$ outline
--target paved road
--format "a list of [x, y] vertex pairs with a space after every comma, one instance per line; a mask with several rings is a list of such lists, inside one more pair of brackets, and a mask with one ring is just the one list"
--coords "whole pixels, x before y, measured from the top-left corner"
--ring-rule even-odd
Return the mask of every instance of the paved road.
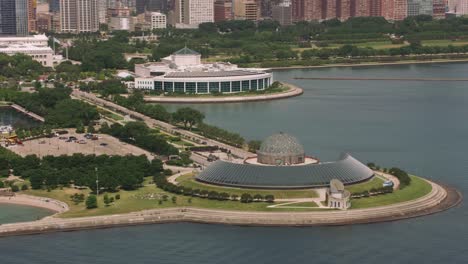
[[162, 130], [171, 134], [177, 135], [177, 134], [184, 138], [189, 140], [198, 143], [206, 142], [206, 145], [216, 146], [230, 150], [232, 154], [239, 157], [243, 159], [250, 156], [254, 155], [254, 154], [239, 148], [234, 147], [218, 141], [210, 139], [186, 130], [180, 129], [170, 124], [149, 117], [137, 112], [133, 111], [109, 101], [97, 97], [93, 94], [84, 92], [75, 89], [72, 93], [73, 96], [79, 99], [101, 106], [109, 108], [118, 112], [123, 113], [132, 117], [143, 121], [150, 127], [156, 127]]

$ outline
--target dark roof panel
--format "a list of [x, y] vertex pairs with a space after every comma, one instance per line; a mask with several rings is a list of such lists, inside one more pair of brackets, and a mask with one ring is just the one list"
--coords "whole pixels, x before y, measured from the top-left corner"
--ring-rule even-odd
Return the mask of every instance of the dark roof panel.
[[331, 179], [338, 179], [346, 185], [363, 181], [372, 177], [375, 173], [366, 166], [348, 154], [344, 154], [339, 161], [332, 162], [294, 166], [267, 166], [248, 164], [240, 164], [219, 160], [213, 163], [195, 177], [199, 181], [219, 185], [235, 187], [254, 188], [281, 189], [291, 189], [321, 187], [328, 187]]

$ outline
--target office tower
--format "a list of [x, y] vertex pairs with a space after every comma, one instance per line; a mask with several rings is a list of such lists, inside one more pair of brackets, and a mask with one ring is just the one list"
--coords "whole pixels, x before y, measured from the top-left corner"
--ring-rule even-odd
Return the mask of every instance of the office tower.
[[199, 24], [207, 22], [214, 22], [214, 4], [213, 0], [176, 0], [174, 14], [174, 21], [177, 27], [198, 27]]
[[259, 20], [260, 16], [260, 12], [258, 4], [259, 3], [255, 0], [233, 0], [233, 13], [234, 19], [247, 20], [255, 21]]
[[292, 23], [292, 17], [291, 2], [287, 1], [283, 2], [272, 6], [272, 15], [273, 19], [277, 21], [282, 25], [291, 25]]
[[219, 0], [215, 2], [214, 3], [214, 22], [217, 22], [226, 20], [230, 20], [233, 18], [232, 13], [232, 1], [230, 0]]
[[60, 13], [61, 31], [64, 32], [76, 33], [87, 32], [94, 32], [99, 30], [99, 24], [98, 7], [97, 0], [60, 0]]

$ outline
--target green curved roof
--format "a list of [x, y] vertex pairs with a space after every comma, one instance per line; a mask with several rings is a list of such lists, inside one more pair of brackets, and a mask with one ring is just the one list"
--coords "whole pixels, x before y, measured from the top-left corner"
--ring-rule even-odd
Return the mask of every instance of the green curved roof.
[[173, 53], [175, 55], [199, 55], [201, 54], [193, 50], [186, 47], [183, 48]]

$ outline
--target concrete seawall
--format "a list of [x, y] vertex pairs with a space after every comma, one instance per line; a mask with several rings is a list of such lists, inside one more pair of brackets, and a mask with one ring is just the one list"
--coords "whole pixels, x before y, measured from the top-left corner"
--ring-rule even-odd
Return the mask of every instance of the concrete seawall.
[[239, 96], [199, 97], [176, 97], [154, 96], [148, 96], [144, 98], [145, 102], [154, 103], [189, 104], [217, 103], [230, 103], [247, 102], [264, 101], [282, 99], [298, 96], [303, 94], [303, 89], [293, 85], [285, 83], [282, 83], [291, 88], [287, 91], [278, 93], [259, 95], [246, 96]]
[[185, 222], [255, 226], [302, 226], [358, 224], [390, 221], [427, 215], [446, 210], [459, 204], [463, 196], [453, 188], [443, 186], [430, 182], [433, 188], [431, 192], [423, 197], [410, 201], [381, 207], [343, 211], [283, 212], [254, 212], [185, 208], [157, 209], [125, 214], [65, 219], [55, 218], [48, 218], [34, 222], [18, 223], [0, 225], [0, 236], [7, 236], [91, 229], [147, 224]]

